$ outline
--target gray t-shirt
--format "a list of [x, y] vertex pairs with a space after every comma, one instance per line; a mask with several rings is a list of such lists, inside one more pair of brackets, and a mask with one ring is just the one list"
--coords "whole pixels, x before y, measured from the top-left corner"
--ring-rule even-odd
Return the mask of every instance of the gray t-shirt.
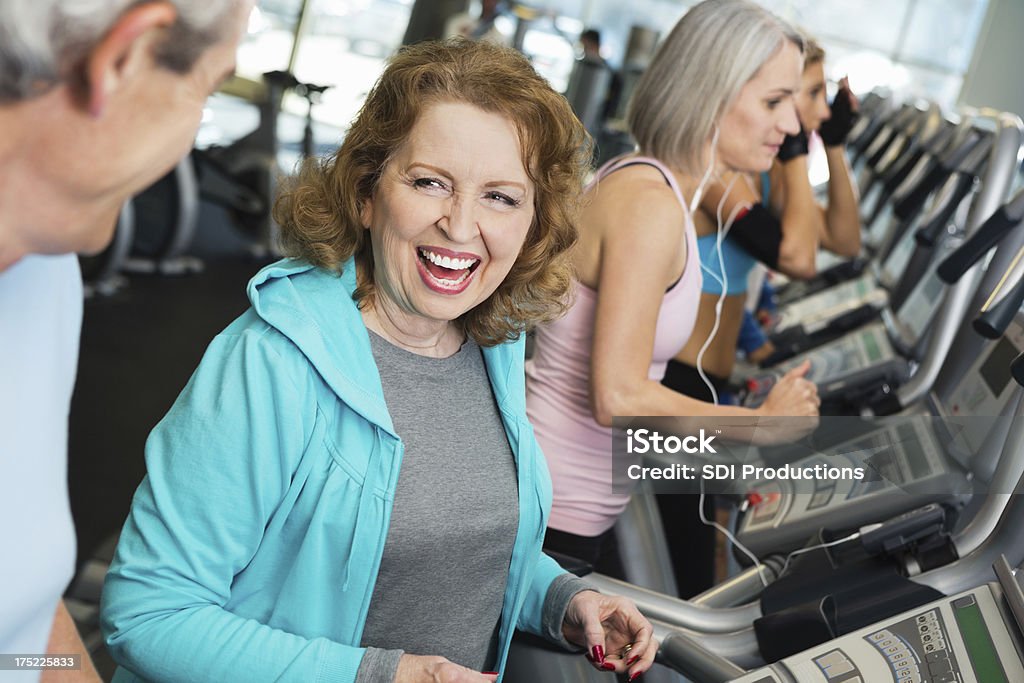
[[394, 425], [405, 446], [382, 562], [362, 636], [362, 645], [369, 648], [360, 667], [356, 683], [392, 683], [401, 653], [439, 655], [478, 671], [494, 667], [497, 651], [497, 633], [518, 521], [518, 494], [516, 466], [489, 382], [480, 348], [470, 340], [449, 358], [437, 359], [410, 353], [371, 333], [371, 344]]

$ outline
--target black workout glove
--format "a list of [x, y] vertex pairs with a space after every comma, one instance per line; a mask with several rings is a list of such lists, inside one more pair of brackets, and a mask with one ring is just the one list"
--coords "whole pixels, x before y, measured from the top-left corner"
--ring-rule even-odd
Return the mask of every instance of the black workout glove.
[[787, 135], [781, 145], [777, 154], [777, 157], [780, 162], [784, 163], [796, 157], [808, 154], [808, 138], [803, 128], [795, 135]]
[[831, 106], [831, 117], [827, 120], [822, 122], [819, 133], [825, 146], [835, 146], [844, 144], [859, 115], [852, 109], [852, 93], [845, 87], [838, 90]]
[[735, 220], [728, 233], [728, 237], [732, 239], [751, 255], [759, 261], [772, 269], [778, 269], [780, 246], [783, 237], [781, 223], [763, 204], [759, 203], [753, 205], [739, 217]]

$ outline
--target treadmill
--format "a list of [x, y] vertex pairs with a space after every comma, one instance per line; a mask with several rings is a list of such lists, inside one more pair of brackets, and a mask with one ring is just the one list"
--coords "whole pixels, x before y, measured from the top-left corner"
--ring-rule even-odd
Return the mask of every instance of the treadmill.
[[[825, 411], [859, 412], [863, 407], [887, 401], [893, 390], [908, 379], [919, 362], [929, 367], [928, 380], [933, 381], [969, 309], [968, 302], [977, 287], [979, 275], [976, 267], [942, 293], [943, 288], [935, 283], [937, 256], [933, 255], [932, 263], [898, 310], [910, 316], [891, 315], [774, 368], [771, 374], [750, 380], [743, 404], [749, 407], [758, 407], [779, 377], [808, 358], [812, 366], [807, 378], [818, 384]], [[1024, 142], [1024, 123], [1016, 116], [1002, 115], [997, 118], [997, 128], [980, 191], [974, 197], [966, 223], [969, 235], [983, 231], [984, 225], [1004, 200], [1017, 167], [1017, 157]], [[928, 316], [920, 316], [919, 311], [939, 311], [935, 324], [929, 326]], [[917, 339], [908, 338], [907, 331], [920, 333]], [[926, 385], [916, 398], [922, 397], [931, 387]], [[932, 230], [945, 227], [943, 222], [931, 226]], [[987, 280], [988, 292], [995, 286]], [[995, 258], [1002, 258], [999, 249]]]
[[[976, 484], [990, 481], [1003, 448], [1011, 417], [1018, 408], [1023, 393], [1006, 372], [1011, 361], [1024, 350], [1024, 311], [1019, 311], [1000, 339], [990, 342], [947, 396], [931, 395], [924, 404], [880, 422], [881, 426], [858, 434], [794, 464], [804, 467], [817, 465], [863, 467], [876, 475], [861, 481], [818, 479], [797, 489], [790, 481], [764, 480], [749, 483], [747, 492], [756, 494], [756, 501], [739, 520], [736, 534], [739, 541], [757, 556], [796, 549], [821, 528], [842, 529], [880, 521], [926, 503], [939, 502], [959, 507], [966, 503]], [[840, 423], [824, 422], [825, 427], [844, 428], [852, 418], [830, 418]]]
[[[748, 380], [744, 406], [758, 407], [781, 376], [807, 359], [812, 363], [806, 378], [817, 383], [824, 414], [842, 412], [880, 400], [888, 387], [897, 387], [909, 379], [915, 366], [930, 350], [929, 324], [946, 299], [948, 289], [936, 273], [940, 262], [936, 259], [902, 306], [894, 312], [888, 308], [881, 311], [881, 319], [773, 367], [771, 373]], [[950, 239], [941, 254], [948, 253], [957, 243]]]
[[918, 134], [911, 138], [905, 152], [880, 168], [863, 184], [859, 186], [862, 223], [865, 227], [873, 225], [883, 208], [888, 204], [896, 190], [927, 155], [937, 159], [945, 149], [951, 148], [960, 120], [947, 119], [937, 112], [925, 119]]
[[[780, 307], [770, 338], [778, 350], [769, 362], [774, 363], [820, 345], [870, 321], [888, 304], [899, 307], [913, 284], [919, 281], [927, 268], [932, 248], [947, 235], [947, 226], [974, 188], [976, 180], [983, 173], [992, 145], [991, 133], [976, 131], [951, 152], [957, 166], [948, 169], [946, 177], [933, 176], [932, 182], [942, 181], [927, 211], [908, 216], [906, 225], [890, 224], [890, 230], [903, 232], [898, 244], [878, 265], [862, 275], [818, 292], [801, 300]], [[966, 217], [960, 213], [954, 223], [963, 227]]]
[[[863, 218], [863, 252], [883, 259], [888, 253], [888, 248], [879, 255], [879, 251], [889, 240], [889, 234], [914, 227], [927, 199], [953, 171], [978, 141], [972, 131], [971, 117], [967, 116], [958, 126], [948, 121], [941, 125], [939, 130], [921, 142], [920, 147], [907, 155], [914, 161], [912, 166], [901, 160], [888, 177], [882, 197], [878, 199], [868, 215]], [[779, 305], [788, 304], [862, 274], [867, 266], [869, 257], [865, 256], [844, 263], [822, 272], [811, 280], [789, 282], [776, 293]], [[871, 197], [866, 197], [863, 206], [870, 206]]]
[[[773, 682], [829, 681], [828, 677], [797, 678], [786, 665], [811, 651], [795, 655], [766, 668], [751, 623], [762, 616], [760, 603], [745, 604], [756, 597], [763, 581], [771, 583], [779, 573], [782, 561], [766, 557], [763, 566], [747, 570], [688, 602], [590, 572], [585, 568], [576, 571], [601, 592], [631, 598], [654, 627], [654, 635], [662, 644], [657, 660], [660, 664], [643, 677], [659, 683], [681, 683], [680, 673], [694, 683], [760, 683], [764, 677]], [[914, 582], [957, 597], [991, 578], [991, 566], [1002, 551], [1016, 564], [1024, 561], [1024, 546], [1019, 531], [1024, 521], [1024, 500], [1021, 496], [985, 495], [983, 507], [954, 540], [959, 561], [921, 574], [910, 573]], [[608, 675], [595, 670], [581, 655], [554, 648], [528, 636], [517, 638], [502, 679], [510, 683], [532, 683], [568, 680], [591, 683], [601, 683]], [[1024, 493], [1021, 463], [1003, 457], [996, 478], [1003, 483], [1000, 491], [1011, 491], [1006, 486], [1016, 482], [1015, 492]], [[1015, 455], [1024, 444], [1024, 415], [1019, 412], [1004, 449]], [[860, 682], [894, 679], [869, 677], [874, 669], [860, 668], [867, 677]], [[916, 615], [927, 612], [933, 605], [926, 605], [912, 611]], [[887, 617], [879, 622], [886, 624], [900, 619]], [[962, 651], [954, 644], [950, 648], [958, 657]], [[758, 676], [750, 677], [744, 669], [756, 670]], [[837, 679], [843, 683], [855, 683], [855, 679]], [[812, 668], [806, 675], [822, 675]], [[956, 641], [943, 634], [946, 644]], [[962, 682], [987, 679], [962, 678]], [[863, 629], [866, 634], [881, 629]], [[830, 651], [823, 646], [814, 650]]]
[[997, 581], [941, 599], [815, 647], [771, 665], [734, 679], [734, 683], [997, 683], [1019, 683], [1024, 677], [1024, 591], [1004, 557], [994, 566]]
[[[871, 253], [867, 248], [872, 228], [877, 224], [888, 225], [893, 217], [889, 200], [897, 189], [906, 194], [922, 183], [928, 183], [928, 189], [925, 195], [937, 186], [934, 178], [929, 178], [927, 173], [945, 151], [954, 148], [962, 137], [964, 128], [945, 119], [933, 124], [933, 117], [929, 112], [917, 136], [912, 138], [906, 154], [900, 154], [890, 163], [887, 158], [880, 161], [886, 164], [874, 170], [864, 168], [860, 172], [858, 184], [862, 197], [861, 207], [874, 206], [873, 212], [862, 214], [862, 229], [864, 233], [865, 253]], [[788, 281], [779, 287], [775, 295], [780, 304], [787, 304], [856, 276], [862, 272], [867, 264], [867, 256], [844, 260], [821, 251], [818, 256], [818, 275], [808, 280]], [[883, 218], [879, 218], [884, 207], [890, 209]], [[884, 177], [884, 192], [877, 192]], [[898, 145], [891, 145], [892, 149], [903, 149]], [[884, 233], [884, 228], [876, 230]]]
[[857, 186], [859, 195], [866, 198], [873, 191], [882, 175], [892, 171], [893, 167], [899, 164], [901, 159], [910, 154], [911, 150], [917, 147], [921, 139], [928, 136], [938, 124], [941, 119], [941, 112], [936, 104], [922, 100], [915, 104], [916, 114], [910, 117], [905, 126], [896, 128], [894, 135], [874, 165], [866, 165], [857, 178]]

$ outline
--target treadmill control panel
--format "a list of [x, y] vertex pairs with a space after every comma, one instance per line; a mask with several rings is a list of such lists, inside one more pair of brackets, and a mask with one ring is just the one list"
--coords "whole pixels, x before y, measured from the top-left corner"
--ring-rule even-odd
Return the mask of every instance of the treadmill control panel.
[[947, 643], [949, 637], [938, 610], [932, 609], [911, 619], [906, 619], [874, 632], [864, 638], [887, 659], [894, 680], [910, 683], [924, 683], [930, 681], [937, 683], [954, 683], [958, 680], [954, 672], [959, 670], [955, 657]]
[[842, 283], [801, 300], [782, 307], [775, 328], [777, 332], [800, 324], [806, 328], [817, 326], [863, 304], [870, 304], [880, 308], [884, 307], [888, 301], [888, 294], [875, 283], [873, 275], [867, 274], [858, 278]]
[[915, 217], [914, 224], [905, 230], [883, 264], [878, 279], [883, 286], [891, 288], [898, 284], [902, 274], [906, 269], [917, 246], [915, 235], [919, 219]]
[[909, 348], [913, 348], [921, 339], [929, 323], [939, 309], [947, 288], [936, 272], [941, 259], [936, 258], [930, 265], [922, 280], [917, 284], [898, 311], [896, 315], [899, 325], [903, 343]]
[[883, 378], [889, 374], [889, 362], [899, 358], [888, 338], [884, 323], [875, 323], [779, 365], [774, 373], [751, 380], [748, 384], [749, 391], [744, 405], [755, 407], [761, 404], [777, 380], [786, 372], [800, 365], [805, 360], [810, 360], [811, 366], [806, 378], [822, 387], [848, 379], [854, 385], [873, 377], [877, 381], [883, 381], [875, 376], [876, 368]]
[[951, 598], [947, 598], [815, 647], [770, 666], [735, 679], [735, 683], [944, 683], [1007, 683], [1024, 681], [1024, 665], [1007, 622], [997, 603], [1002, 594], [999, 589], [986, 585]]
[[944, 397], [935, 394], [935, 409], [953, 429], [948, 439], [949, 451], [957, 458], [966, 463], [979, 453], [998, 421], [1004, 423], [1009, 420], [1007, 409], [1011, 409], [1010, 400], [1019, 388], [1007, 370], [1012, 362], [1024, 349], [1024, 313], [1019, 312], [1000, 339], [992, 342], [974, 361], [951, 393]]
[[770, 480], [751, 482], [749, 492], [757, 494], [756, 501], [740, 519], [737, 530], [737, 538], [755, 554], [787, 550], [797, 547], [820, 528], [846, 528], [880, 520], [905, 512], [908, 504], [908, 494], [916, 494], [918, 502], [955, 500], [957, 493], [965, 489], [966, 481], [959, 465], [948, 457], [931, 420], [915, 415], [910, 415], [880, 428], [829, 448], [827, 452], [800, 460], [793, 465], [801, 468], [821, 465], [829, 468], [862, 467], [869, 474], [862, 480], [816, 478], [801, 482], [799, 490], [790, 481]]

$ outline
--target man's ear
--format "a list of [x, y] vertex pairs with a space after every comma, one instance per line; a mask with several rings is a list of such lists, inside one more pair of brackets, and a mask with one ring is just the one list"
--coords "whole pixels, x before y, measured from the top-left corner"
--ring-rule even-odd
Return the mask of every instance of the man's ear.
[[112, 94], [121, 86], [127, 76], [141, 65], [152, 63], [152, 51], [157, 39], [163, 31], [173, 25], [177, 17], [177, 10], [171, 3], [162, 0], [143, 4], [126, 11], [86, 56], [85, 71], [89, 113], [95, 117], [100, 116], [104, 111]]

